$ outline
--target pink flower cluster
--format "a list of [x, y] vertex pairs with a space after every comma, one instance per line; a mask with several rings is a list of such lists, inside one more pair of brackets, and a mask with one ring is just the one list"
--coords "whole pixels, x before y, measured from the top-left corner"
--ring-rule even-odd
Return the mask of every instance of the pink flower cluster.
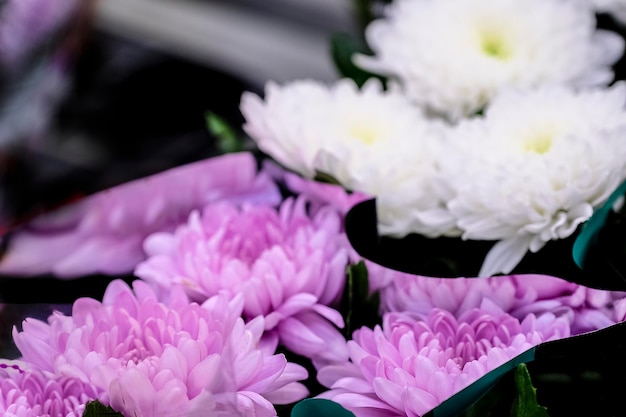
[[[303, 382], [310, 376], [304, 367], [275, 352], [279, 346], [312, 362], [318, 381], [329, 389], [319, 396], [338, 402], [359, 417], [420, 416], [493, 369], [542, 342], [602, 328], [624, 320], [626, 316], [626, 293], [594, 290], [548, 276], [534, 275], [450, 279], [423, 277], [397, 272], [366, 261], [371, 292], [380, 291], [382, 323], [356, 330], [348, 342], [340, 331], [345, 320], [338, 310], [346, 285], [346, 266], [362, 260], [349, 245], [342, 223], [347, 209], [367, 196], [347, 193], [335, 186], [304, 180], [271, 167], [259, 174], [252, 154], [228, 155], [180, 168], [96, 194], [75, 205], [32, 221], [18, 234], [0, 264], [0, 272], [53, 273], [65, 278], [98, 271], [112, 274], [133, 271], [138, 278], [131, 287], [119, 280], [111, 281], [101, 301], [90, 298], [77, 299], [70, 316], [55, 312], [46, 322], [27, 318], [12, 335], [22, 355], [19, 362], [0, 361], [0, 412], [11, 417], [51, 416], [80, 417], [87, 401], [96, 399], [129, 417], [178, 417], [182, 416], [255, 417], [276, 416], [275, 405], [294, 403], [310, 395]], [[271, 176], [293, 190], [299, 196], [282, 199]], [[42, 254], [34, 263], [32, 252]]]
[[0, 365], [0, 413], [7, 417], [30, 417], [53, 416], [76, 417], [82, 416], [86, 403], [95, 399], [97, 394], [92, 385], [83, 383], [75, 378], [67, 377], [58, 377], [30, 368], [28, 364], [17, 361], [11, 361], [1, 360]]
[[431, 410], [451, 396], [490, 371], [541, 342], [570, 336], [569, 322], [548, 313], [538, 317], [531, 314], [521, 321], [493, 307], [489, 309], [471, 308], [457, 318], [450, 311], [434, 308], [422, 320], [409, 313], [389, 313], [384, 316], [382, 327], [377, 326], [373, 329], [363, 328], [354, 333], [353, 340], [348, 342], [351, 361], [325, 366], [318, 371], [318, 380], [330, 389], [319, 397], [336, 401], [359, 417], [404, 416], [419, 416]]
[[74, 302], [72, 316], [53, 314], [46, 323], [30, 319], [24, 321], [22, 331], [14, 330], [14, 339], [25, 361], [40, 370], [64, 378], [73, 378], [92, 387], [100, 401], [127, 416], [184, 416], [213, 414], [220, 415], [275, 416], [274, 404], [290, 403], [304, 398], [308, 392], [298, 381], [308, 377], [305, 369], [286, 360], [284, 356], [258, 348], [264, 326], [262, 316], [245, 324], [241, 318], [242, 299], [238, 297], [230, 301], [218, 295], [202, 304], [188, 303], [184, 295], [173, 296], [169, 305], [158, 302], [152, 290], [144, 283], [136, 281], [132, 291], [123, 281], [112, 281], [101, 302], [85, 297]]
[[603, 328], [622, 321], [626, 310], [626, 292], [621, 292], [592, 289], [551, 276], [533, 274], [491, 277], [487, 278], [457, 278], [453, 279], [425, 277], [377, 269], [374, 273], [373, 282], [382, 281], [387, 283], [381, 291], [381, 311], [409, 311], [426, 315], [434, 308], [444, 309], [458, 316], [473, 308], [478, 308], [488, 305], [496, 305], [504, 311], [521, 320], [529, 314], [539, 315], [548, 312], [558, 316], [567, 317], [574, 335]]
[[150, 236], [144, 245], [150, 258], [136, 268], [135, 274], [158, 288], [162, 297], [166, 297], [173, 287], [181, 287], [197, 302], [219, 293], [232, 297], [242, 293], [244, 300], [244, 316], [250, 319], [262, 315], [265, 319], [266, 341], [274, 345], [278, 342], [297, 354], [320, 360], [342, 360], [347, 358], [344, 338], [337, 329], [344, 326], [342, 315], [331, 307], [340, 299], [344, 287], [346, 266], [348, 262], [348, 242], [342, 231], [342, 220], [336, 211], [328, 207], [321, 208], [311, 217], [307, 214], [306, 199], [286, 199], [279, 209], [266, 206], [246, 206], [241, 209], [232, 204], [224, 203], [207, 205], [202, 213], [194, 212], [187, 223], [172, 233], [161, 233]]

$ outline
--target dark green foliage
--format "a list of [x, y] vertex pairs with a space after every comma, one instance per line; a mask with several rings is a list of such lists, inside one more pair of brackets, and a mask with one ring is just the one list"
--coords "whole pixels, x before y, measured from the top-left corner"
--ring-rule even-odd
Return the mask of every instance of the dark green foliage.
[[337, 403], [323, 399], [306, 399], [296, 404], [291, 413], [291, 417], [320, 417], [324, 416], [333, 417], [354, 417], [354, 414], [347, 410]]
[[345, 323], [344, 334], [347, 339], [351, 339], [352, 332], [357, 329], [364, 326], [372, 328], [377, 324], [381, 324], [381, 319], [379, 313], [379, 306], [380, 302], [378, 293], [369, 296], [369, 288], [368, 271], [363, 260], [357, 264], [348, 266], [347, 270], [346, 283], [340, 310], [344, 318]]
[[[458, 417], [550, 417], [546, 408], [538, 404], [537, 400], [536, 391], [527, 368], [526, 364], [520, 364], [515, 369], [510, 371], [501, 378], [479, 399]], [[435, 411], [434, 416], [441, 415]]]
[[87, 403], [85, 410], [82, 417], [125, 417], [121, 413], [117, 412], [110, 407], [109, 406], [105, 406], [97, 400]]
[[511, 411], [511, 417], [549, 417], [549, 415], [546, 408], [538, 404], [537, 399], [536, 390], [532, 383], [531, 377], [525, 364], [520, 364], [515, 371], [515, 382], [517, 390], [517, 395], [513, 403]]
[[229, 153], [243, 151], [245, 147], [243, 140], [240, 139], [234, 129], [223, 119], [218, 116], [215, 113], [209, 112], [206, 115], [206, 119], [207, 127], [211, 134], [213, 134], [217, 140], [217, 148], [222, 153]]
[[331, 52], [333, 61], [338, 72], [343, 77], [352, 79], [358, 86], [362, 86], [369, 78], [375, 77], [380, 79], [384, 83], [384, 78], [364, 70], [355, 65], [353, 61], [353, 56], [358, 53], [367, 54], [371, 53], [364, 43], [354, 38], [349, 34], [339, 33], [332, 36], [331, 41]]
[[340, 185], [340, 183], [331, 175], [323, 172], [317, 171], [316, 172], [316, 176], [315, 174], [314, 180], [319, 182], [336, 185]]

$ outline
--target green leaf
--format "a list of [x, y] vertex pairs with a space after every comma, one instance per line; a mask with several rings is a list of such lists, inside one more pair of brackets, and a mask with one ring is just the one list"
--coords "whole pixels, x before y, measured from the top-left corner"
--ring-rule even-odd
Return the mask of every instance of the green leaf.
[[536, 394], [536, 390], [533, 385], [527, 368], [525, 364], [520, 364], [515, 371], [515, 382], [517, 390], [517, 396], [512, 406], [511, 417], [549, 417], [549, 415], [546, 408], [538, 404]]
[[344, 334], [345, 338], [350, 338], [353, 331], [363, 326], [372, 327], [380, 322], [379, 308], [380, 302], [378, 291], [371, 296], [369, 296], [369, 289], [368, 270], [363, 260], [357, 264], [349, 265], [347, 269], [346, 283], [342, 300], [341, 311], [345, 321]]
[[229, 153], [238, 152], [244, 150], [244, 146], [243, 142], [225, 120], [221, 118], [212, 112], [207, 112], [206, 117], [207, 129], [218, 139], [218, 149], [223, 153]]
[[97, 400], [87, 403], [84, 411], [82, 417], [100, 417], [104, 416], [109, 417], [125, 417], [121, 413], [117, 412], [110, 407], [109, 406], [105, 406]]
[[425, 415], [425, 417], [500, 417], [509, 415], [516, 391], [514, 380], [514, 373], [519, 365], [534, 361], [535, 349], [531, 348], [498, 367], [443, 402], [433, 410]]
[[461, 414], [462, 417], [499, 417], [506, 416], [513, 400], [513, 382], [508, 373], [495, 384], [476, 402]]
[[292, 410], [291, 417], [355, 417], [354, 414], [347, 410], [337, 403], [329, 400], [312, 398], [314, 399], [305, 399], [296, 404]]
[[368, 79], [374, 77], [379, 78], [385, 85], [385, 78], [364, 70], [356, 66], [352, 60], [353, 56], [358, 53], [369, 54], [370, 52], [365, 44], [355, 39], [349, 34], [339, 33], [332, 36], [331, 41], [331, 52], [333, 61], [338, 72], [343, 77], [352, 79], [360, 88]]
[[336, 179], [330, 174], [324, 172], [318, 171], [317, 170], [315, 175], [314, 180], [320, 182], [335, 185], [341, 185], [337, 179]]

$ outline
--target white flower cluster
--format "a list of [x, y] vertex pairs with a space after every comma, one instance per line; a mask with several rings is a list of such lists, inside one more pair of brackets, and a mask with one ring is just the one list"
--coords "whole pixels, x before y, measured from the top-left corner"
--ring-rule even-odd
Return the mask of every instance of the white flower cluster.
[[396, 0], [387, 10], [385, 18], [373, 22], [365, 33], [375, 56], [358, 56], [356, 61], [367, 69], [396, 78], [405, 88], [411, 99], [435, 113], [444, 115], [453, 120], [473, 114], [483, 108], [503, 87], [514, 86], [529, 88], [547, 84], [564, 84], [577, 87], [604, 84], [611, 81], [613, 75], [609, 66], [621, 55], [623, 41], [618, 35], [595, 29], [595, 18], [589, 4], [575, 0]]
[[568, 237], [604, 202], [626, 177], [626, 85], [621, 83], [610, 89], [589, 91], [576, 93], [563, 87], [545, 87], [532, 91], [505, 91], [492, 101], [483, 117], [464, 121], [454, 128], [441, 175], [452, 191], [447, 206], [456, 219], [464, 239], [499, 240], [487, 257], [480, 274], [486, 276], [499, 272], [510, 273], [529, 249], [535, 253], [548, 241]]
[[374, 56], [355, 55], [355, 64], [389, 78], [387, 91], [373, 78], [360, 89], [347, 78], [329, 86], [308, 79], [282, 86], [267, 84], [264, 100], [250, 92], [243, 95], [241, 110], [246, 119], [245, 130], [263, 151], [286, 167], [311, 179], [321, 172], [335, 178], [344, 188], [377, 197], [380, 234], [401, 237], [414, 232], [431, 237], [456, 236], [469, 239], [497, 241], [484, 262], [480, 275], [511, 272], [528, 251], [538, 251], [550, 240], [566, 238], [576, 230], [626, 177], [626, 84], [607, 87], [613, 80], [612, 66], [622, 55], [625, 41], [618, 34], [596, 29], [595, 6], [587, 0], [394, 0], [384, 11], [384, 16], [369, 25], [365, 34]]
[[[351, 80], [344, 79], [329, 87], [312, 80], [296, 81], [282, 88], [270, 82], [266, 87], [264, 101], [252, 93], [245, 93], [242, 98], [241, 110], [246, 119], [245, 130], [256, 142], [260, 149], [285, 166], [311, 179], [320, 174], [330, 175], [347, 189], [379, 197], [378, 204], [381, 231], [386, 234], [404, 235], [410, 230], [436, 237], [454, 226], [454, 221], [438, 199], [430, 181], [436, 170], [436, 162], [441, 151], [443, 128], [440, 124], [427, 120], [419, 109], [410, 103], [405, 95], [392, 91], [384, 91], [379, 81], [371, 78], [360, 90]], [[440, 217], [436, 223], [420, 221], [420, 216]]]

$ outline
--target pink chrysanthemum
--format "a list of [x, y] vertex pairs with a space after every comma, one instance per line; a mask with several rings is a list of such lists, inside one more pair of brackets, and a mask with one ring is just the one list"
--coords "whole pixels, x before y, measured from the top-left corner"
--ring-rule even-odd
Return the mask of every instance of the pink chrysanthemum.
[[250, 204], [279, 204], [280, 196], [277, 187], [265, 173], [258, 173], [254, 157], [248, 153], [237, 153], [208, 159], [172, 169], [149, 177], [133, 181], [92, 195], [74, 205], [70, 205], [35, 219], [10, 240], [8, 251], [0, 262], [0, 273], [19, 275], [31, 275], [51, 273], [60, 277], [68, 278], [97, 273], [114, 275], [131, 272], [145, 257], [142, 247], [144, 239], [152, 233], [160, 231], [171, 231], [188, 217], [190, 212], [211, 202], [226, 200], [240, 204], [245, 201]]
[[82, 416], [86, 403], [95, 399], [97, 395], [96, 391], [90, 384], [86, 384], [74, 378], [64, 377], [55, 377], [36, 370], [30, 369], [28, 365], [19, 361], [12, 361], [0, 360], [0, 413], [6, 417], [78, 417]]
[[530, 315], [521, 321], [495, 308], [489, 309], [470, 309], [457, 318], [450, 312], [435, 308], [422, 321], [404, 313], [389, 313], [385, 315], [382, 328], [377, 325], [374, 329], [364, 328], [356, 331], [348, 345], [351, 361], [327, 366], [319, 370], [318, 375], [320, 382], [331, 389], [320, 396], [339, 403], [359, 417], [420, 416], [490, 371], [532, 347], [545, 341], [569, 336], [569, 326], [566, 319], [547, 314], [537, 317]]
[[174, 234], [162, 233], [153, 235], [146, 240], [145, 248], [150, 258], [137, 267], [135, 274], [157, 287], [165, 298], [172, 287], [182, 286], [193, 300], [200, 301], [217, 293], [244, 294], [244, 316], [249, 319], [260, 315], [265, 317], [266, 340], [274, 345], [279, 341], [293, 352], [315, 359], [346, 360], [345, 340], [335, 326], [343, 327], [343, 319], [337, 311], [330, 307], [340, 298], [345, 282], [345, 271], [348, 260], [348, 246], [339, 214], [329, 207], [318, 210], [311, 218], [307, 213], [305, 199], [287, 199], [278, 210], [265, 206], [238, 208], [228, 203], [208, 205], [202, 213], [194, 212], [186, 225], [180, 226]]
[[46, 323], [30, 319], [24, 320], [21, 333], [14, 329], [14, 339], [23, 356], [23, 360], [44, 371], [65, 377], [72, 377], [94, 386], [101, 402], [128, 416], [147, 417], [218, 415], [272, 416], [276, 414], [273, 404], [286, 404], [302, 399], [308, 391], [297, 381], [307, 377], [306, 369], [286, 361], [284, 356], [261, 350], [257, 347], [263, 331], [263, 318], [259, 317], [245, 325], [240, 317], [242, 303], [241, 296], [230, 301], [220, 296], [213, 297], [202, 305], [187, 303], [186, 296], [174, 294], [169, 305], [159, 303], [151, 289], [142, 281], [134, 281], [134, 293], [123, 281], [113, 281], [107, 289], [102, 303], [89, 298], [81, 298], [74, 303], [72, 317], [54, 313]]
[[[621, 321], [620, 314], [615, 304], [626, 297], [626, 293], [592, 289], [551, 276], [541, 275], [523, 275], [501, 276], [486, 278], [463, 278], [453, 279], [425, 277], [395, 272], [390, 280], [388, 275], [383, 279], [390, 283], [381, 290], [381, 311], [409, 311], [425, 315], [435, 308], [442, 308], [458, 316], [473, 308], [479, 308], [487, 304], [493, 304], [515, 317], [522, 319], [530, 313], [538, 315], [548, 312], [558, 316], [565, 316], [570, 322], [572, 333], [577, 334], [606, 327]], [[379, 280], [374, 275], [373, 282]]]

